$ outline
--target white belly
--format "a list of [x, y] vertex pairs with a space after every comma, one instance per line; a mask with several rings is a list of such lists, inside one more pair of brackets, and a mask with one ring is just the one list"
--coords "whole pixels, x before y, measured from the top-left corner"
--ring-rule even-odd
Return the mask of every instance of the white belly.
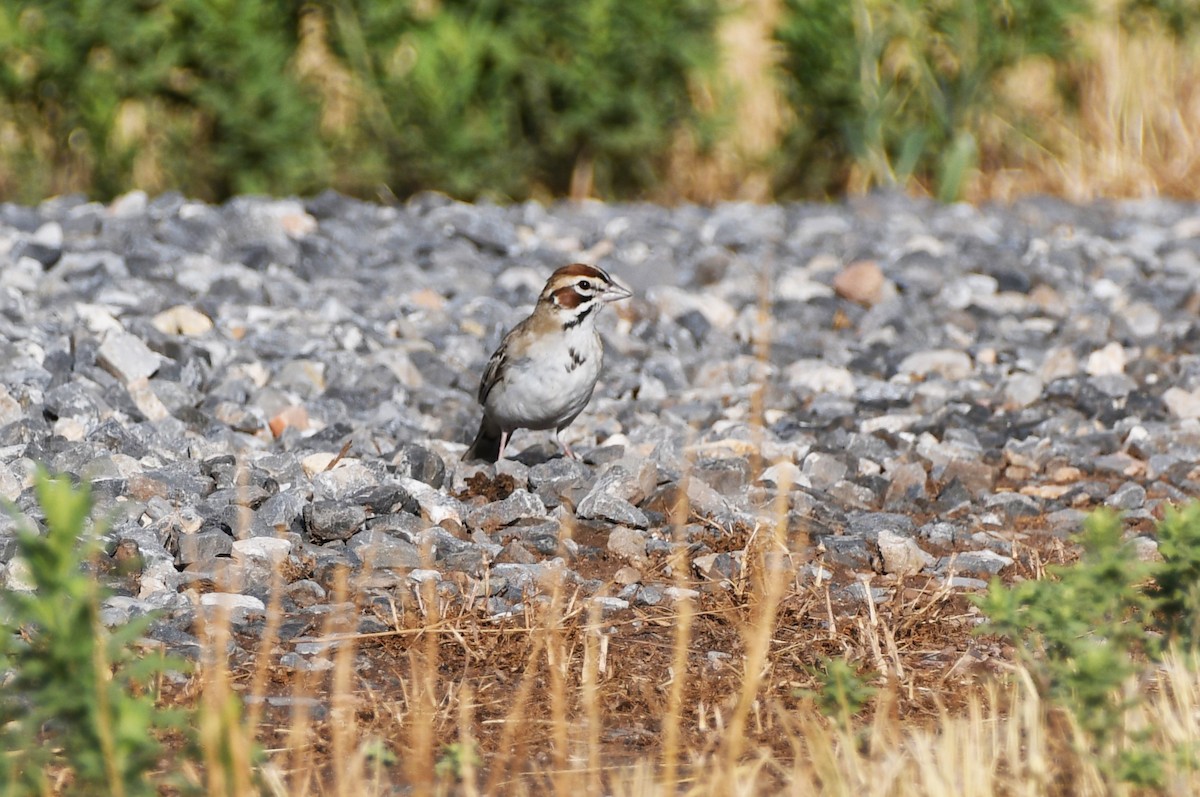
[[539, 430], [565, 427], [580, 414], [589, 401], [602, 364], [602, 349], [598, 336], [590, 332], [571, 336], [566, 346], [559, 344], [532, 351], [528, 356], [509, 363], [504, 379], [489, 392], [485, 406], [485, 412], [505, 430], [521, 428]]

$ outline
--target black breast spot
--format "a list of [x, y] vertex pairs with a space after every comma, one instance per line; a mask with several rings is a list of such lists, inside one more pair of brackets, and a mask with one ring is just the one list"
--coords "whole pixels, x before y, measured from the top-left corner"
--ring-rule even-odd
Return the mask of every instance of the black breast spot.
[[573, 348], [569, 348], [570, 359], [566, 366], [566, 370], [568, 373], [573, 371], [585, 363], [587, 359], [585, 355], [581, 354]]

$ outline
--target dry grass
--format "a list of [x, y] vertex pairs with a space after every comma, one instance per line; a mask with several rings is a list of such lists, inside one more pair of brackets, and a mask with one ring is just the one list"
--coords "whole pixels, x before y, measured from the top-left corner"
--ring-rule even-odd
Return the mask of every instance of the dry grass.
[[[1061, 196], [1072, 201], [1089, 201], [1104, 197], [1132, 197], [1158, 195], [1190, 199], [1200, 197], [1200, 53], [1194, 43], [1177, 41], [1161, 28], [1148, 27], [1132, 32], [1122, 30], [1117, 18], [1117, 2], [1103, 2], [1101, 16], [1078, 33], [1087, 60], [1076, 69], [1032, 59], [1008, 75], [1003, 92], [1016, 117], [988, 119], [983, 144], [983, 166], [968, 191], [970, 200], [1009, 199], [1035, 192]], [[1069, 109], [1053, 89], [1057, 81], [1076, 87], [1077, 109]]]
[[[353, 585], [346, 585], [316, 638], [330, 645], [332, 669], [322, 673], [279, 671], [278, 608], [272, 608], [263, 638], [234, 637], [251, 655], [242, 661], [225, 658], [230, 626], [216, 621], [207, 630], [207, 654], [194, 685], [199, 695], [183, 692], [176, 699], [202, 704], [203, 770], [186, 773], [210, 794], [337, 795], [435, 794], [726, 795], [767, 793], [885, 795], [1111, 794], [1097, 759], [1067, 717], [1042, 703], [1027, 673], [1009, 664], [1004, 649], [969, 634], [977, 617], [962, 595], [933, 583], [891, 583], [892, 597], [884, 602], [841, 600], [829, 584], [798, 574], [799, 554], [777, 530], [765, 529], [745, 539], [750, 567], [725, 590], [679, 577], [679, 583], [702, 590], [697, 600], [609, 620], [561, 582], [546, 584], [544, 601], [531, 600], [526, 615], [499, 622], [437, 598], [429, 584], [397, 598], [389, 633], [353, 634]], [[1151, 684], [1129, 685], [1141, 699], [1127, 721], [1156, 751], [1192, 750], [1200, 738], [1200, 679], [1174, 658], [1154, 673]], [[849, 728], [819, 714], [806, 691], [820, 689], [815, 667], [825, 656], [848, 658], [880, 691]], [[1183, 756], [1172, 755], [1168, 794], [1196, 794], [1200, 778]], [[234, 693], [247, 701], [244, 723], [231, 708]], [[265, 753], [256, 764], [249, 753], [255, 741]], [[266, 702], [266, 697], [294, 698], [292, 705]]]

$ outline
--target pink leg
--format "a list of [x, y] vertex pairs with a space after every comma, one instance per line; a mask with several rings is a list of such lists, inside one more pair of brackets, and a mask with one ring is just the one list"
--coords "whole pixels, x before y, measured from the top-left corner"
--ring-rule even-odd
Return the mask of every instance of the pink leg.
[[568, 445], [559, 435], [560, 430], [556, 429], [555, 432], [555, 438], [557, 442], [563, 450], [567, 457], [578, 460], [578, 458]]
[[510, 433], [502, 430], [500, 438], [499, 452], [497, 457], [497, 461], [503, 459], [506, 446]]

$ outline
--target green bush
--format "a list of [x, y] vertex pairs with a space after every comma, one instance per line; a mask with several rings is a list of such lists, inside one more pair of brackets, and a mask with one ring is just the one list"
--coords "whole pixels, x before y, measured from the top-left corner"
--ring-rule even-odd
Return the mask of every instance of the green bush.
[[[565, 193], [577, 164], [593, 169], [596, 189], [606, 196], [630, 196], [662, 181], [668, 154], [680, 131], [696, 131], [702, 120], [689, 95], [689, 81], [714, 63], [718, 0], [663, 4], [626, 0], [495, 2], [393, 3], [386, 0], [329, 0], [307, 5], [276, 0], [15, 0], [0, 7], [0, 121], [0, 184], [0, 198], [28, 201], [81, 186], [103, 199], [138, 185], [154, 191], [172, 187], [209, 200], [246, 192], [305, 193], [330, 185], [364, 195], [385, 186], [398, 195], [437, 188], [467, 199], [485, 194], [518, 200], [536, 192]], [[321, 84], [332, 75], [345, 76], [343, 118], [335, 118]], [[317, 28], [301, 65], [302, 19], [311, 13], [329, 24]]]
[[30, 202], [59, 191], [87, 187], [92, 194], [106, 198], [139, 185], [152, 189], [175, 188], [209, 199], [250, 191], [297, 192], [315, 190], [329, 177], [316, 134], [317, 99], [289, 73], [287, 66], [297, 43], [294, 4], [264, 0], [15, 0], [0, 6], [0, 119], [8, 119], [0, 137], [0, 196]]
[[851, 164], [859, 165], [871, 185], [903, 185], [914, 178], [933, 186], [940, 199], [956, 199], [979, 155], [978, 134], [982, 114], [997, 112], [996, 78], [1027, 55], [1060, 59], [1071, 55], [1071, 25], [1091, 13], [1092, 0], [934, 0], [785, 0], [787, 10], [775, 35], [784, 48], [783, 69], [788, 100], [798, 119], [785, 151], [784, 186], [805, 194], [839, 192], [845, 185]]
[[[1143, 562], [1123, 536], [1123, 522], [1112, 512], [1098, 511], [1088, 519], [1078, 541], [1083, 550], [1078, 564], [1049, 569], [1049, 579], [1024, 581], [1008, 587], [995, 578], [977, 602], [988, 619], [980, 632], [1000, 635], [1012, 643], [1044, 695], [1070, 711], [1101, 752], [1118, 741], [1124, 730], [1123, 715], [1131, 699], [1125, 691], [1128, 681], [1173, 648], [1194, 652], [1200, 640], [1200, 503], [1179, 511], [1171, 510], [1157, 528], [1161, 562]], [[1110, 765], [1110, 771], [1117, 779], [1147, 785], [1157, 770], [1156, 752], [1136, 745], [1138, 740]]]
[[49, 768], [70, 770], [71, 793], [149, 795], [159, 793], [149, 777], [161, 753], [157, 732], [180, 727], [182, 715], [156, 706], [155, 684], [164, 671], [185, 669], [185, 663], [156, 656], [136, 658], [132, 644], [144, 634], [149, 616], [110, 631], [100, 623], [99, 608], [103, 592], [85, 566], [97, 552], [97, 532], [89, 526], [90, 490], [74, 487], [66, 477], [51, 478], [42, 472], [35, 487], [47, 522], [44, 535], [29, 527], [18, 530], [19, 555], [26, 561], [35, 592], [0, 590], [0, 669], [7, 677], [0, 695], [0, 793], [13, 796], [51, 793], [47, 778]]
[[663, 179], [666, 157], [678, 131], [698, 126], [701, 117], [689, 97], [689, 78], [714, 64], [717, 1], [697, 0], [666, 4], [624, 0], [585, 0], [573, 3], [539, 0], [517, 3], [446, 0], [435, 13], [422, 13], [418, 7], [349, 0], [332, 4], [336, 50], [371, 94], [377, 114], [371, 134], [372, 144], [387, 151], [387, 184], [400, 195], [434, 186], [460, 196], [526, 197], [538, 189], [565, 194], [577, 163], [593, 163], [597, 190], [603, 196], [629, 196], [652, 187]]

